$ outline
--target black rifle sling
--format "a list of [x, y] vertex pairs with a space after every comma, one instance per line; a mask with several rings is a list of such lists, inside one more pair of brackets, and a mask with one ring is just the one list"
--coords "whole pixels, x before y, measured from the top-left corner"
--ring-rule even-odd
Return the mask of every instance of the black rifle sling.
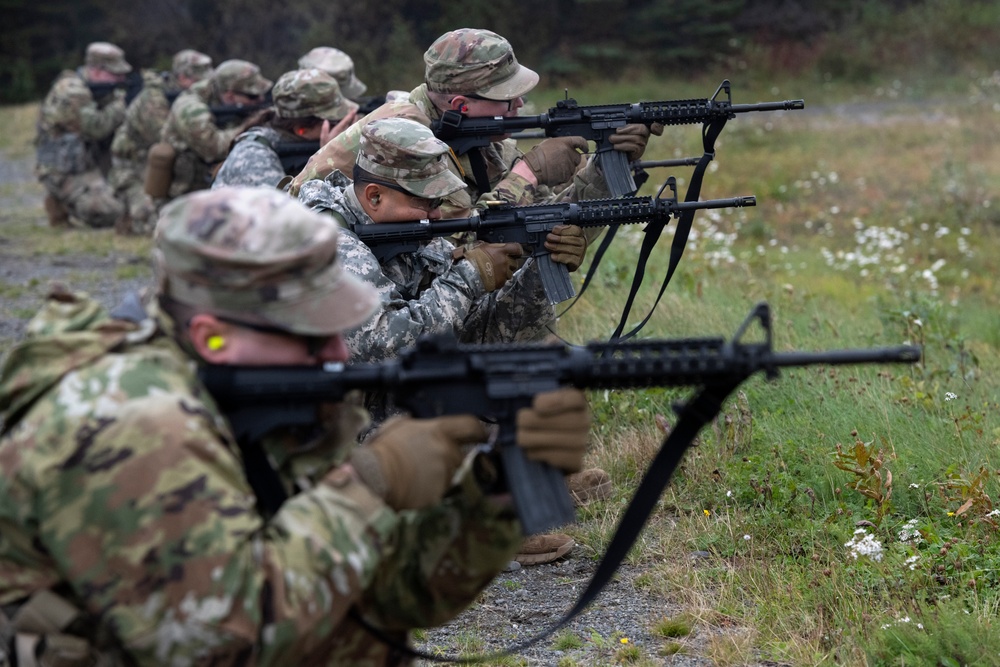
[[[668, 269], [656, 300], [653, 306], [642, 322], [622, 337], [633, 303], [643, 278], [647, 261], [668, 220], [650, 223], [643, 232], [645, 234], [629, 294], [618, 325], [608, 341], [625, 340], [634, 336], [645, 324], [651, 316], [674, 272], [682, 256], [691, 228], [696, 209], [691, 209], [682, 212], [678, 220], [677, 228], [672, 243]], [[685, 202], [698, 201], [704, 174], [708, 165], [714, 158], [716, 140], [728, 120], [724, 117], [704, 124], [703, 129], [703, 155], [693, 171], [691, 180], [685, 196]]]
[[487, 171], [485, 160], [479, 148], [472, 148], [467, 153], [472, 169], [478, 192], [476, 199], [492, 190]]
[[403, 645], [364, 619], [354, 606], [349, 614], [372, 635], [398, 652], [411, 657], [430, 661], [468, 664], [493, 660], [509, 655], [533, 645], [564, 627], [583, 611], [592, 602], [611, 579], [637, 539], [684, 454], [702, 428], [718, 415], [726, 399], [747, 378], [737, 377], [723, 383], [703, 387], [699, 393], [679, 408], [677, 421], [646, 471], [632, 499], [619, 520], [617, 529], [593, 575], [574, 606], [556, 623], [537, 635], [501, 651], [488, 654], [465, 656], [447, 656], [425, 653]]
[[239, 443], [244, 470], [248, 481], [254, 493], [258, 510], [267, 520], [273, 517], [287, 499], [288, 495], [277, 472], [272, 465], [263, 447], [259, 441]]

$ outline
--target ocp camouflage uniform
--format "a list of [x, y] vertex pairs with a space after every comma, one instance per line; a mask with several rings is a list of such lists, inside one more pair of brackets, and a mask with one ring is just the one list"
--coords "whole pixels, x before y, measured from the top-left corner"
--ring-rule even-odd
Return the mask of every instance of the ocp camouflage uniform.
[[[346, 457], [359, 422], [350, 403], [327, 415], [328, 434], [292, 450], [286, 437], [265, 442], [291, 495], [269, 521], [258, 513], [234, 437], [224, 416], [197, 379], [193, 353], [175, 340], [171, 322], [156, 308], [114, 320], [81, 294], [56, 293], [29, 326], [27, 339], [11, 351], [0, 379], [0, 406], [5, 422], [0, 448], [0, 603], [8, 612], [40, 590], [55, 589], [82, 611], [90, 640], [104, 652], [123, 651], [127, 664], [394, 665], [406, 662], [346, 615], [352, 607], [400, 641], [408, 629], [443, 623], [467, 606], [507, 561], [519, 541], [516, 518], [483, 496], [466, 464], [456, 477], [458, 484], [441, 503], [426, 510], [394, 512], [355, 477], [330, 466]], [[253, 233], [276, 220], [272, 234], [286, 232], [277, 193], [266, 193]], [[189, 223], [210, 234], [222, 209], [215, 205], [194, 212]], [[315, 279], [335, 277], [336, 264], [321, 265]], [[185, 290], [217, 290], [219, 285], [190, 284]], [[329, 235], [314, 246], [330, 253]], [[208, 269], [187, 265], [189, 273]]]
[[[257, 66], [245, 61], [230, 60], [221, 63], [209, 79], [196, 83], [180, 95], [174, 103], [162, 131], [161, 140], [170, 144], [176, 152], [169, 195], [171, 199], [192, 191], [209, 188], [212, 181], [212, 170], [227, 157], [233, 140], [245, 130], [239, 120], [224, 127], [219, 127], [211, 110], [212, 106], [222, 106], [221, 94], [227, 90], [255, 92], [263, 95], [272, 83], [261, 76]], [[244, 87], [233, 88], [238, 84]]]
[[175, 55], [173, 71], [166, 74], [149, 70], [143, 71], [143, 88], [127, 107], [124, 120], [115, 132], [111, 147], [112, 167], [109, 180], [119, 199], [126, 204], [133, 231], [138, 233], [151, 232], [155, 221], [157, 207], [146, 192], [144, 186], [145, 172], [149, 148], [160, 139], [163, 127], [170, 112], [171, 104], [184, 88], [178, 81], [178, 70], [190, 77], [202, 80], [211, 73], [211, 58], [189, 48]]
[[91, 227], [111, 227], [121, 218], [125, 210], [99, 168], [98, 144], [111, 136], [125, 116], [124, 91], [118, 90], [102, 99], [101, 104], [95, 101], [85, 79], [80, 73], [67, 70], [60, 74], [41, 105], [37, 127], [35, 172], [48, 194], [73, 217]]
[[[460, 86], [467, 93], [516, 77], [523, 77], [518, 86], [529, 90], [534, 84], [525, 73], [531, 71], [518, 64], [508, 41], [486, 30], [461, 30], [450, 33], [425, 52], [425, 82], [410, 92], [408, 98], [386, 103], [322, 147], [288, 187], [294, 195], [306, 180], [323, 178], [335, 169], [349, 174], [360, 146], [361, 129], [367, 123], [378, 118], [399, 117], [410, 119], [429, 127], [443, 115], [428, 97], [428, 89]], [[554, 191], [548, 187], [532, 185], [527, 179], [511, 172], [514, 163], [523, 157], [514, 139], [505, 139], [480, 149], [490, 190], [484, 193], [477, 184], [469, 152], [459, 157], [450, 152], [449, 169], [466, 183], [466, 188], [449, 196], [442, 207], [443, 217], [460, 217], [468, 214], [470, 209], [487, 201], [501, 201], [512, 204], [524, 204], [568, 198], [576, 200], [603, 198], [610, 196], [605, 180], [593, 159], [578, 171], [572, 182]]]

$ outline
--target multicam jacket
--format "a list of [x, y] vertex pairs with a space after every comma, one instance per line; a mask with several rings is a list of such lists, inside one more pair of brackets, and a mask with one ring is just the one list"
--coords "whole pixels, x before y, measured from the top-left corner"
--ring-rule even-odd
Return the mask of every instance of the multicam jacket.
[[213, 189], [225, 186], [258, 186], [275, 187], [286, 175], [280, 157], [274, 147], [280, 142], [302, 141], [292, 133], [280, 131], [270, 127], [261, 126], [250, 129], [236, 138], [234, 145], [218, 172], [212, 185]]
[[[567, 199], [580, 200], [605, 198], [610, 196], [605, 180], [593, 160], [574, 177], [574, 182], [557, 191], [543, 186], [534, 186], [521, 176], [511, 173], [511, 168], [523, 155], [513, 139], [506, 139], [481, 149], [491, 190], [484, 193], [478, 189], [468, 154], [458, 157], [451, 153], [448, 167], [469, 186], [447, 197], [441, 211], [445, 217], [461, 217], [468, 214], [470, 209], [487, 201], [499, 201], [520, 205]], [[383, 105], [357, 122], [325, 145], [312, 157], [303, 170], [290, 184], [290, 192], [295, 195], [305, 182], [315, 179], [323, 179], [335, 169], [350, 175], [360, 148], [361, 130], [367, 123], [378, 118], [401, 117], [413, 120], [429, 127], [434, 120], [440, 119], [441, 115], [428, 97], [426, 83], [411, 91], [407, 98]]]
[[453, 245], [444, 238], [434, 239], [415, 253], [403, 253], [381, 265], [372, 252], [351, 230], [354, 225], [374, 223], [358, 202], [351, 180], [336, 170], [325, 179], [305, 182], [299, 193], [299, 199], [312, 209], [331, 213], [345, 230], [338, 238], [338, 252], [347, 270], [378, 289], [382, 306], [368, 322], [347, 334], [346, 340], [353, 357], [361, 361], [378, 361], [395, 357], [422, 334], [452, 332], [460, 341], [468, 343], [492, 343], [539, 340], [547, 334], [549, 325], [554, 327], [555, 313], [545, 295], [539, 272], [530, 258], [508, 283], [494, 292], [486, 293], [477, 269], [469, 261], [452, 260]]
[[344, 433], [361, 426], [344, 406], [328, 439], [303, 453], [321, 481], [312, 484], [289, 463], [299, 452], [280, 454], [278, 441], [266, 445], [290, 491], [295, 477], [299, 489], [268, 522], [259, 515], [227, 422], [197, 380], [195, 363], [169, 333], [169, 321], [155, 313], [136, 322], [112, 318], [82, 294], [55, 294], [29, 326], [28, 338], [10, 352], [0, 379], [0, 408], [5, 430], [0, 438], [0, 606], [15, 605], [37, 590], [57, 588], [96, 624], [95, 636], [105, 636], [136, 665], [240, 664], [251, 665], [404, 665], [394, 651], [365, 632], [348, 613], [351, 607], [401, 640], [408, 629], [442, 623], [470, 603], [514, 553], [520, 540], [514, 515], [482, 495], [467, 465], [456, 476], [457, 484], [441, 504], [423, 511], [393, 512], [354, 478], [331, 466], [353, 443]]
[[143, 71], [143, 88], [127, 107], [124, 120], [115, 132], [111, 148], [116, 168], [128, 166], [138, 179], [142, 179], [149, 147], [160, 140], [162, 129], [170, 112], [171, 102], [179, 92], [179, 87], [159, 72], [151, 71]]
[[213, 81], [208, 79], [196, 83], [179, 95], [172, 106], [161, 134], [161, 140], [167, 142], [175, 149], [174, 176], [169, 193], [171, 198], [199, 189], [206, 189], [211, 185], [211, 167], [224, 160], [234, 138], [243, 131], [238, 124], [234, 127], [218, 127], [211, 107], [221, 105], [221, 101], [214, 92]]
[[48, 93], [40, 108], [37, 126], [36, 151], [36, 174], [39, 178], [65, 176], [83, 173], [98, 166], [98, 142], [109, 138], [122, 121], [125, 114], [124, 91], [118, 91], [97, 103], [82, 75], [74, 71], [66, 70], [61, 73]]

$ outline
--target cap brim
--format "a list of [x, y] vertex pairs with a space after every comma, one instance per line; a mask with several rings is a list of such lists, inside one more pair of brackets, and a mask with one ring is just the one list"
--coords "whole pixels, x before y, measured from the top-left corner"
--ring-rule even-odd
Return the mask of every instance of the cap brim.
[[403, 180], [398, 178], [392, 179], [413, 195], [419, 197], [429, 199], [444, 197], [467, 187], [466, 183], [449, 169], [444, 170], [424, 179], [411, 179]]
[[116, 74], [126, 74], [130, 73], [133, 69], [131, 65], [126, 62], [121, 63], [116, 65], [111, 65], [103, 66], [102, 68], [111, 73]]
[[351, 100], [344, 98], [341, 104], [312, 114], [310, 114], [325, 120], [338, 121], [357, 111], [360, 106]]
[[341, 92], [345, 97], [353, 99], [359, 97], [365, 93], [367, 89], [367, 85], [365, 84], [352, 74], [350, 81], [348, 82], [346, 86], [341, 85]]
[[335, 264], [341, 273], [329, 281], [330, 288], [318, 294], [311, 294], [307, 300], [294, 302], [278, 301], [256, 309], [258, 315], [273, 324], [294, 333], [313, 336], [335, 335], [357, 327], [362, 324], [374, 314], [380, 303], [378, 293], [375, 288], [343, 270], [339, 257]]
[[523, 96], [532, 90], [537, 84], [540, 76], [534, 71], [519, 64], [519, 70], [515, 75], [504, 81], [488, 88], [477, 90], [476, 94], [487, 99], [498, 100], [508, 100]]
[[242, 92], [257, 95], [262, 95], [271, 89], [273, 82], [262, 77], [260, 77], [252, 84], [254, 85], [244, 87]]

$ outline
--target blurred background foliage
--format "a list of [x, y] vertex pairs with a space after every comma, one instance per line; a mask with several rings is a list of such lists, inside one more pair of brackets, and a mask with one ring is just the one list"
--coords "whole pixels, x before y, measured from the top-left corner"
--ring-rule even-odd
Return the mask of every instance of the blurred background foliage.
[[647, 76], [668, 68], [674, 80], [679, 70], [696, 75], [728, 68], [752, 58], [753, 63], [777, 73], [863, 81], [873, 74], [875, 64], [894, 63], [901, 69], [919, 68], [946, 75], [970, 64], [995, 70], [997, 36], [1000, 31], [1000, 4], [989, 0], [714, 0], [557, 0], [527, 4], [517, 0], [465, 0], [459, 3], [430, 0], [381, 0], [377, 3], [337, 0], [220, 0], [210, 3], [197, 0], [52, 0], [42, 3], [19, 0], [0, 0], [0, 102], [21, 102], [41, 98], [60, 69], [78, 67], [88, 42], [102, 40], [119, 43], [135, 67], [167, 69], [173, 52], [191, 47], [210, 54], [217, 62], [237, 56], [258, 63], [271, 79], [294, 67], [298, 57], [316, 45], [336, 46], [350, 54], [372, 94], [390, 89], [410, 89], [422, 80], [422, 53], [440, 34], [457, 27], [486, 27], [506, 36], [513, 44], [520, 60], [541, 73], [544, 86], [552, 88], [584, 83], [585, 78]]

